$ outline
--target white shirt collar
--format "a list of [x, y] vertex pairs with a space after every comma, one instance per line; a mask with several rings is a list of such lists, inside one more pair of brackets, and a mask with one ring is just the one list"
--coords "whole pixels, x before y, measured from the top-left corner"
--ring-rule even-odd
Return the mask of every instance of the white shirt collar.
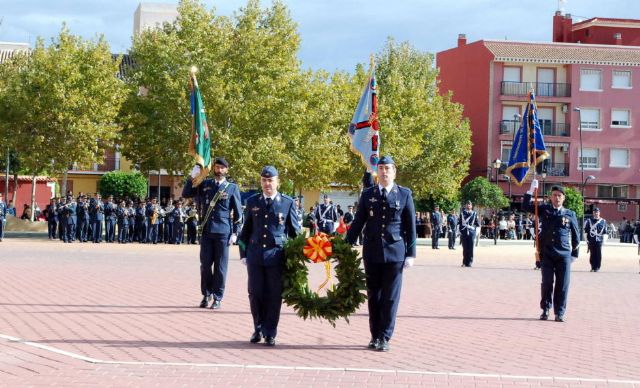
[[277, 190], [273, 196], [267, 196], [263, 191], [262, 195], [264, 199], [269, 198], [271, 198], [272, 201], [276, 201], [275, 200], [279, 193], [278, 194]]
[[223, 178], [219, 181], [215, 179], [213, 180], [219, 185], [223, 184], [226, 180], [226, 178], [225, 177], [221, 177]]
[[388, 194], [389, 193], [390, 193], [393, 188], [394, 184], [395, 183], [392, 183], [388, 186], [383, 186], [380, 184], [378, 184], [378, 186], [381, 193], [382, 191], [382, 189], [385, 188]]

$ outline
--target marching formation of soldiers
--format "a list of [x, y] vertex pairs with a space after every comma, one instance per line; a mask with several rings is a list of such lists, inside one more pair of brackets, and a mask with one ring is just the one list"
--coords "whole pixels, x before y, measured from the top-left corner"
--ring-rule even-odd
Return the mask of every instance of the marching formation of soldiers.
[[[44, 211], [48, 225], [48, 236], [50, 240], [59, 239], [66, 243], [77, 242], [110, 243], [130, 243], [135, 242], [153, 244], [163, 243], [172, 244], [197, 244], [197, 228], [198, 216], [197, 209], [191, 202], [185, 203], [184, 199], [174, 200], [163, 200], [163, 204], [158, 204], [155, 197], [134, 201], [127, 198], [114, 200], [113, 195], [103, 200], [99, 193], [92, 197], [81, 193], [75, 198], [70, 193], [65, 197], [52, 199]], [[185, 240], [185, 230], [187, 235]]]

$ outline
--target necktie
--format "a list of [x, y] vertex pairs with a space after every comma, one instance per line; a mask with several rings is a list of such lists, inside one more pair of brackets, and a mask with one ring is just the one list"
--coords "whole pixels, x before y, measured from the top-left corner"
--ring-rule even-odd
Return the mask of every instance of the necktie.
[[382, 200], [382, 201], [386, 203], [387, 201], [387, 192], [386, 188], [382, 188], [381, 194]]
[[270, 208], [272, 203], [272, 198], [268, 197], [264, 200], [266, 201], [267, 208]]

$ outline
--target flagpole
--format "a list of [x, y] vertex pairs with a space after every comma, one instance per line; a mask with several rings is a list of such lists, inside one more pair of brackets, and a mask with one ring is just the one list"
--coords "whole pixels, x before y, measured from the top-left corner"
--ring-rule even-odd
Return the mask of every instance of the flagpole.
[[[536, 263], [540, 263], [541, 260], [540, 255], [539, 232], [539, 224], [538, 201], [538, 186], [534, 190], [534, 222], [535, 244], [536, 249], [535, 253], [535, 257]], [[534, 127], [533, 125], [528, 125], [529, 132], [529, 136], [533, 138], [533, 147], [531, 147], [531, 159], [533, 166], [532, 171], [533, 179], [536, 180], [536, 139]], [[533, 101], [531, 101], [531, 97], [534, 92], [533, 87], [530, 91], [530, 109], [528, 109], [528, 117], [526, 117], [527, 121], [532, 115], [532, 110], [536, 108]]]

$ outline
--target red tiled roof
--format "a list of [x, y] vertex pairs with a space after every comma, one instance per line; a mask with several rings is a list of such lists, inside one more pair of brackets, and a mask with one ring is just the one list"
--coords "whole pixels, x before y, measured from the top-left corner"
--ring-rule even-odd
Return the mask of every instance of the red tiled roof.
[[484, 45], [494, 56], [496, 61], [503, 62], [520, 62], [562, 64], [582, 64], [628, 66], [640, 66], [640, 46], [617, 46], [569, 43], [542, 43], [484, 40]]
[[609, 18], [595, 17], [579, 22], [573, 23], [572, 28], [573, 31], [593, 26], [621, 27], [622, 28], [640, 28], [640, 20], [636, 19], [629, 19]]
[[[46, 176], [36, 176], [36, 182], [54, 182], [58, 180], [55, 178], [50, 177]], [[26, 181], [31, 182], [32, 180], [32, 176], [24, 175], [19, 175], [18, 177], [18, 181]], [[0, 181], [4, 182], [5, 178], [5, 174], [1, 174], [0, 177]], [[9, 174], [9, 182], [13, 181], [13, 175]]]

